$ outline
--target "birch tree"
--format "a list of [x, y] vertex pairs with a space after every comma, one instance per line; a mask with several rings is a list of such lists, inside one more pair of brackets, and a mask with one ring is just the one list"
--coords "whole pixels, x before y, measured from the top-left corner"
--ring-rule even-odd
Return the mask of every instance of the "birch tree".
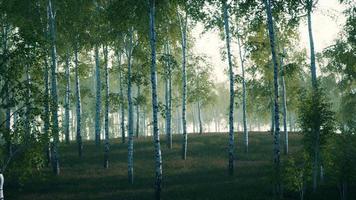
[[127, 89], [128, 109], [128, 177], [131, 184], [133, 184], [134, 179], [133, 172], [133, 142], [133, 109], [131, 81], [132, 59], [132, 55], [134, 46], [133, 42], [134, 36], [133, 37], [134, 31], [132, 26], [129, 31], [126, 37], [125, 52], [127, 60], [128, 69], [127, 76]]
[[117, 60], [118, 60], [119, 74], [119, 89], [120, 107], [120, 113], [121, 111], [120, 118], [120, 126], [122, 143], [125, 143], [125, 110], [124, 101], [123, 86], [122, 67], [121, 65], [122, 55], [121, 51], [118, 50], [116, 54]]
[[[48, 142], [47, 143], [45, 150], [47, 161], [46, 166], [47, 164], [48, 167], [51, 162], [51, 157], [49, 140], [50, 136], [49, 134], [50, 124], [50, 111], [49, 86], [49, 72], [48, 53], [46, 48], [45, 50], [46, 54], [44, 60], [44, 105], [44, 130], [44, 135]], [[46, 27], [45, 33], [46, 35], [46, 40], [47, 38], [48, 32]]]
[[[312, 10], [315, 5], [313, 0], [306, 0], [305, 4], [307, 11], [307, 17], [308, 31], [310, 50], [310, 62], [311, 72], [312, 86], [315, 93], [318, 87], [316, 71], [316, 63], [315, 58], [314, 41], [312, 27]], [[317, 129], [312, 131], [316, 134], [314, 146], [313, 175], [313, 191], [315, 192], [317, 188], [318, 182], [318, 175], [320, 164], [319, 162], [320, 158], [320, 127], [316, 127], [316, 128]], [[318, 119], [313, 119], [316, 120]]]
[[[169, 35], [173, 32], [172, 28], [176, 28], [180, 29], [180, 27], [171, 27], [175, 25], [172, 22], [174, 16], [169, 16], [173, 18], [168, 18], [167, 22], [164, 22], [166, 26], [163, 29], [164, 34], [166, 34], [165, 38], [162, 45], [163, 49], [163, 54], [159, 58], [160, 63], [162, 64], [163, 68], [161, 75], [164, 81], [164, 112], [163, 116], [165, 119], [165, 125], [166, 143], [168, 148], [171, 149], [172, 147], [172, 90], [174, 90], [172, 83], [173, 77], [181, 80], [181, 78], [177, 77], [173, 74], [178, 66], [178, 64], [174, 55], [173, 46], [174, 41], [179, 40], [176, 35]], [[168, 9], [177, 9], [173, 6]], [[168, 30], [172, 30], [172, 32], [170, 31]], [[180, 80], [179, 83], [180, 85]]]
[[186, 111], [186, 100], [187, 87], [186, 66], [186, 59], [187, 39], [187, 33], [188, 19], [188, 15], [186, 10], [180, 11], [178, 7], [178, 16], [180, 25], [181, 35], [182, 58], [182, 110], [182, 126], [183, 132], [182, 155], [182, 159], [186, 161], [187, 151], [187, 142], [188, 138], [187, 132]]
[[3, 200], [4, 200], [3, 186], [4, 184], [4, 177], [1, 171], [0, 174], [0, 199]]
[[[76, 101], [76, 138], [78, 149], [78, 154], [80, 158], [82, 155], [83, 146], [82, 142], [81, 125], [82, 117], [81, 119], [82, 113], [81, 99], [80, 88], [80, 83], [79, 70], [78, 51], [78, 42], [77, 40], [74, 45], [74, 55], [75, 75], [75, 93], [76, 93], [75, 97]], [[78, 40], [78, 36], [77, 39]]]
[[64, 109], [65, 107], [64, 125], [64, 129], [65, 141], [68, 145], [69, 144], [70, 124], [69, 120], [70, 98], [70, 75], [69, 52], [68, 48], [65, 55], [65, 71], [66, 87], [65, 98], [65, 102]]
[[[47, 47], [43, 47], [44, 54], [43, 65], [44, 65], [43, 76], [44, 89], [43, 93], [43, 107], [44, 111], [43, 120], [43, 131], [46, 142], [44, 149], [46, 160], [45, 166], [46, 164], [47, 168], [51, 163], [50, 137], [49, 130], [50, 132], [50, 95], [49, 86], [50, 88], [49, 81], [49, 62], [48, 60], [49, 52]], [[48, 12], [48, 6], [45, 6], [45, 10], [42, 15], [42, 12], [40, 12], [42, 17], [40, 17], [40, 20], [43, 34], [45, 42], [48, 43], [49, 41], [49, 29], [48, 24], [49, 26], [48, 19], [49, 21]]]
[[244, 138], [245, 152], [248, 153], [249, 140], [249, 136], [247, 128], [247, 119], [246, 100], [246, 89], [245, 70], [245, 59], [243, 55], [243, 45], [241, 39], [241, 37], [238, 32], [237, 35], [237, 39], [239, 52], [239, 56], [241, 65], [242, 79], [242, 100], [243, 118], [243, 126]]
[[30, 116], [31, 114], [31, 105], [30, 101], [31, 95], [31, 79], [29, 66], [27, 63], [25, 66], [26, 85], [26, 94], [25, 107], [26, 105], [25, 116], [24, 124], [25, 132], [25, 141], [28, 142], [31, 136], [31, 120]]
[[274, 75], [274, 121], [275, 125], [274, 140], [274, 161], [275, 189], [276, 195], [278, 198], [281, 194], [280, 169], [280, 141], [279, 114], [279, 107], [278, 100], [279, 96], [278, 87], [278, 73], [279, 71], [275, 46], [275, 36], [273, 22], [271, 4], [271, 0], [264, 0], [264, 4], [266, 12], [267, 18], [267, 23], [270, 43], [271, 49], [273, 67]]
[[228, 161], [228, 171], [230, 175], [233, 175], [234, 171], [234, 118], [234, 76], [232, 58], [230, 46], [230, 34], [229, 21], [228, 6], [226, 0], [222, 0], [222, 9], [224, 25], [225, 36], [227, 52], [228, 66], [229, 66], [228, 70], [229, 76], [230, 99], [229, 108], [229, 130]]
[[156, 57], [156, 43], [155, 20], [155, 0], [149, 0], [149, 25], [150, 29], [149, 33], [150, 37], [151, 57], [151, 83], [152, 91], [151, 89], [152, 97], [152, 107], [153, 129], [153, 136], [155, 156], [155, 199], [158, 200], [160, 199], [162, 179], [162, 158], [161, 153], [159, 133], [158, 126], [158, 113], [157, 90], [157, 80]]
[[[287, 127], [287, 95], [285, 79], [285, 70], [283, 56], [281, 56], [280, 61], [281, 80], [282, 88], [282, 99], [283, 117], [283, 123], [284, 141], [284, 153], [285, 155], [288, 154], [289, 148], [288, 132]], [[285, 48], [283, 51], [283, 54], [285, 54]]]
[[[5, 125], [6, 131], [10, 132], [11, 116], [10, 100], [10, 85], [9, 83], [5, 81], [4, 84], [4, 85], [6, 92], [6, 99], [5, 103], [7, 104], [7, 107], [5, 111]], [[2, 51], [3, 55], [7, 55], [8, 53], [8, 42], [9, 36], [10, 26], [7, 22], [7, 20], [5, 16], [4, 18], [4, 22], [2, 30]], [[6, 145], [8, 146], [9, 153], [11, 154], [12, 149], [11, 144], [11, 138], [7, 143]], [[7, 59], [5, 59], [3, 64], [5, 70], [9, 70], [8, 63]]]
[[315, 5], [316, 1], [315, 3], [314, 0], [306, 0], [305, 3], [305, 4], [307, 11], [307, 19], [308, 31], [310, 50], [310, 65], [311, 69], [312, 85], [314, 89], [317, 87], [317, 82], [316, 67], [315, 54], [314, 45], [314, 41], [312, 27], [312, 10]]
[[[100, 64], [99, 51], [100, 43], [100, 39], [99, 35], [96, 35], [94, 39], [94, 48], [95, 68], [95, 76], [96, 90], [95, 117], [95, 142], [96, 146], [99, 146], [101, 141], [101, 106], [102, 108], [101, 95], [102, 86], [101, 79]], [[95, 12], [95, 16], [96, 16], [95, 20], [99, 20], [99, 17], [101, 9], [100, 6], [96, 0], [94, 0]], [[99, 32], [100, 28], [98, 24], [96, 24], [95, 27], [95, 31]]]
[[52, 164], [54, 173], [58, 176], [60, 172], [59, 163], [59, 152], [58, 148], [59, 138], [58, 113], [58, 103], [57, 80], [57, 60], [56, 41], [55, 20], [55, 16], [52, 3], [52, 0], [48, 0], [49, 23], [49, 27], [51, 50], [51, 58], [52, 62], [51, 67], [51, 94], [52, 100], [51, 104], [52, 122], [52, 133], [54, 137], [53, 144], [53, 159]]
[[172, 73], [173, 61], [170, 50], [170, 44], [168, 40], [166, 40], [164, 46], [165, 55], [164, 59], [165, 63], [165, 71], [164, 75], [165, 85], [165, 103], [166, 109], [165, 116], [166, 120], [165, 131], [166, 129], [167, 146], [170, 150], [172, 147], [172, 133], [171, 126], [172, 118], [171, 120], [172, 108]]
[[95, 115], [95, 142], [97, 146], [100, 144], [101, 123], [101, 85], [102, 87], [101, 80], [100, 69], [99, 50], [99, 45], [97, 41], [94, 47], [95, 55], [95, 71], [96, 91], [96, 102], [95, 106], [96, 110]]
[[136, 106], [136, 138], [140, 137], [139, 136], [140, 120], [140, 100], [141, 92], [140, 81], [137, 81], [137, 89], [136, 104], [135, 102]]
[[105, 129], [105, 142], [104, 161], [104, 168], [108, 168], [109, 166], [109, 81], [108, 58], [108, 48], [106, 44], [104, 47], [104, 54], [105, 72], [105, 125], [104, 123]]

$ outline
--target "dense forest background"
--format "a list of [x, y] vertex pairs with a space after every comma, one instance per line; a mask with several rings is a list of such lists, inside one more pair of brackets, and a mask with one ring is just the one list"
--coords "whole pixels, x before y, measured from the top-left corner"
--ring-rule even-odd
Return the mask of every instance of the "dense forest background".
[[[314, 43], [319, 43], [318, 38], [314, 36], [313, 12], [318, 6], [318, 0], [136, 0], [0, 0], [1, 43], [0, 48], [0, 173], [0, 183], [11, 189], [12, 197], [19, 190], [27, 188], [28, 180], [41, 178], [53, 172], [52, 181], [61, 176], [62, 160], [66, 170], [70, 170], [66, 156], [76, 153], [75, 162], [84, 164], [89, 153], [93, 153], [100, 166], [112, 169], [111, 162], [116, 163], [116, 147], [125, 154], [125, 167], [119, 170], [127, 172], [128, 185], [134, 185], [136, 180], [134, 174], [136, 149], [151, 144], [151, 158], [154, 177], [155, 198], [160, 200], [165, 181], [163, 164], [166, 152], [175, 153], [179, 158], [167, 155], [168, 163], [182, 162], [189, 163], [198, 158], [189, 148], [196, 149], [200, 139], [207, 149], [211, 145], [224, 145], [224, 165], [229, 177], [235, 177], [244, 172], [236, 170], [240, 158], [252, 159], [255, 152], [272, 148], [258, 159], [270, 158], [267, 172], [273, 198], [293, 198], [293, 194], [298, 194], [298, 198], [324, 198], [321, 191], [336, 187], [338, 199], [351, 199], [355, 197], [356, 163], [356, 92], [355, 88], [356, 64], [356, 2], [352, 0], [338, 0], [345, 8], [342, 14], [347, 20], [334, 42], [320, 52], [316, 52]], [[225, 47], [219, 51], [226, 66], [213, 66], [208, 55], [195, 52], [193, 32], [198, 24], [204, 27], [202, 32], [217, 31]], [[309, 43], [307, 49], [300, 47], [300, 26], [306, 22]], [[217, 82], [213, 71], [218, 67], [223, 71], [227, 81]], [[268, 138], [260, 141], [270, 141], [268, 147], [258, 146], [261, 136]], [[254, 179], [259, 175], [255, 174], [247, 178]], [[212, 152], [215, 146], [205, 152]], [[0, 198], [4, 195], [1, 187]]]

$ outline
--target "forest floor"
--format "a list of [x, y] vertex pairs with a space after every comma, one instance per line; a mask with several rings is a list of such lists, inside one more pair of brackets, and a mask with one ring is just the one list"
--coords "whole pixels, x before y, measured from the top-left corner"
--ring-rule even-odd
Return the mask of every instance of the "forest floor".
[[[163, 181], [162, 200], [220, 200], [227, 199], [250, 200], [262, 200], [273, 199], [273, 185], [271, 180], [273, 153], [273, 137], [267, 133], [250, 133], [249, 154], [244, 153], [243, 144], [243, 137], [240, 133], [235, 136], [236, 141], [236, 160], [235, 172], [233, 176], [229, 176], [227, 172], [227, 154], [228, 134], [214, 134], [210, 133], [201, 135], [191, 133], [188, 137], [188, 155], [185, 161], [181, 159], [181, 135], [173, 135], [173, 149], [167, 149], [165, 142], [165, 137], [161, 135], [161, 143], [163, 162]], [[154, 199], [154, 154], [152, 138], [140, 138], [134, 140], [134, 185], [129, 184], [127, 176], [127, 144], [122, 144], [120, 139], [111, 140], [110, 163], [109, 169], [103, 169], [103, 146], [98, 147], [92, 142], [84, 142], [83, 158], [78, 159], [76, 142], [68, 145], [61, 144], [61, 176], [52, 176], [50, 169], [46, 169], [42, 173], [27, 181], [20, 188], [10, 181], [5, 187], [5, 198], [11, 200], [60, 200], [64, 199], [79, 200], [89, 199], [104, 200], [137, 200]], [[307, 194], [307, 199], [338, 199], [337, 188], [323, 188], [317, 195]], [[296, 134], [290, 134], [290, 153], [294, 152], [301, 147], [301, 136]], [[285, 192], [284, 199], [298, 199], [298, 194]], [[282, 160], [286, 157], [282, 154]]]

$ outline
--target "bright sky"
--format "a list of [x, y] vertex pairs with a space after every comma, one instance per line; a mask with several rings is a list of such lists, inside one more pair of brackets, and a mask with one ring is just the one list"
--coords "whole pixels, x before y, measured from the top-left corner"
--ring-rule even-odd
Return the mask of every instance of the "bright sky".
[[[341, 30], [345, 22], [345, 18], [342, 12], [344, 10], [344, 6], [340, 5], [337, 0], [319, 0], [317, 7], [312, 16], [312, 21], [314, 38], [315, 48], [316, 52], [319, 52], [326, 47], [332, 44]], [[227, 80], [227, 75], [223, 73], [226, 68], [227, 70], [227, 61], [223, 61], [220, 53], [220, 49], [224, 48], [225, 42], [220, 39], [217, 31], [210, 31], [202, 35], [201, 34], [203, 28], [202, 24], [198, 24], [193, 31], [193, 36], [196, 40], [195, 45], [195, 51], [200, 54], [205, 54], [210, 58], [209, 62], [213, 65], [214, 69], [214, 73], [213, 71], [215, 81], [220, 82]], [[309, 40], [308, 36], [306, 20], [303, 20], [299, 28], [301, 38], [300, 42], [300, 46], [309, 50]], [[234, 54], [239, 53], [235, 50], [237, 49], [237, 44], [233, 42], [232, 46]]]

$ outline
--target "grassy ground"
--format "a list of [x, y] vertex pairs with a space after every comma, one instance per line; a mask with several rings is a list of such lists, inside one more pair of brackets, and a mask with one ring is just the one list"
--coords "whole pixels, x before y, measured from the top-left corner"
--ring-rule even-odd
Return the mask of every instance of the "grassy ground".
[[[266, 133], [252, 133], [250, 137], [250, 151], [248, 155], [243, 153], [241, 133], [236, 136], [237, 144], [235, 174], [231, 178], [227, 173], [227, 150], [228, 138], [227, 134], [210, 134], [198, 135], [192, 134], [188, 136], [188, 156], [186, 161], [181, 160], [181, 135], [174, 136], [174, 145], [172, 150], [167, 149], [162, 139], [163, 173], [163, 184], [162, 199], [206, 200], [235, 199], [242, 200], [246, 199], [264, 200], [273, 198], [271, 177], [272, 167], [272, 136]], [[76, 200], [87, 199], [107, 200], [111, 199], [120, 200], [126, 200], [133, 199], [138, 200], [153, 199], [154, 167], [152, 138], [140, 138], [134, 142], [134, 185], [129, 184], [127, 177], [127, 144], [121, 144], [119, 140], [114, 140], [111, 146], [110, 163], [109, 169], [103, 169], [103, 147], [98, 148], [91, 142], [85, 143], [82, 160], [78, 158], [75, 144], [61, 146], [61, 175], [57, 177], [52, 175], [48, 170], [43, 173], [38, 178], [30, 180], [20, 188], [14, 188], [12, 183], [5, 187], [5, 196], [11, 200], [52, 200], [69, 199]], [[318, 198], [309, 195], [309, 199], [337, 199], [337, 189], [328, 189]], [[300, 136], [293, 134], [290, 137], [290, 151], [295, 152], [300, 146]], [[285, 192], [285, 199], [298, 199], [297, 194]]]

